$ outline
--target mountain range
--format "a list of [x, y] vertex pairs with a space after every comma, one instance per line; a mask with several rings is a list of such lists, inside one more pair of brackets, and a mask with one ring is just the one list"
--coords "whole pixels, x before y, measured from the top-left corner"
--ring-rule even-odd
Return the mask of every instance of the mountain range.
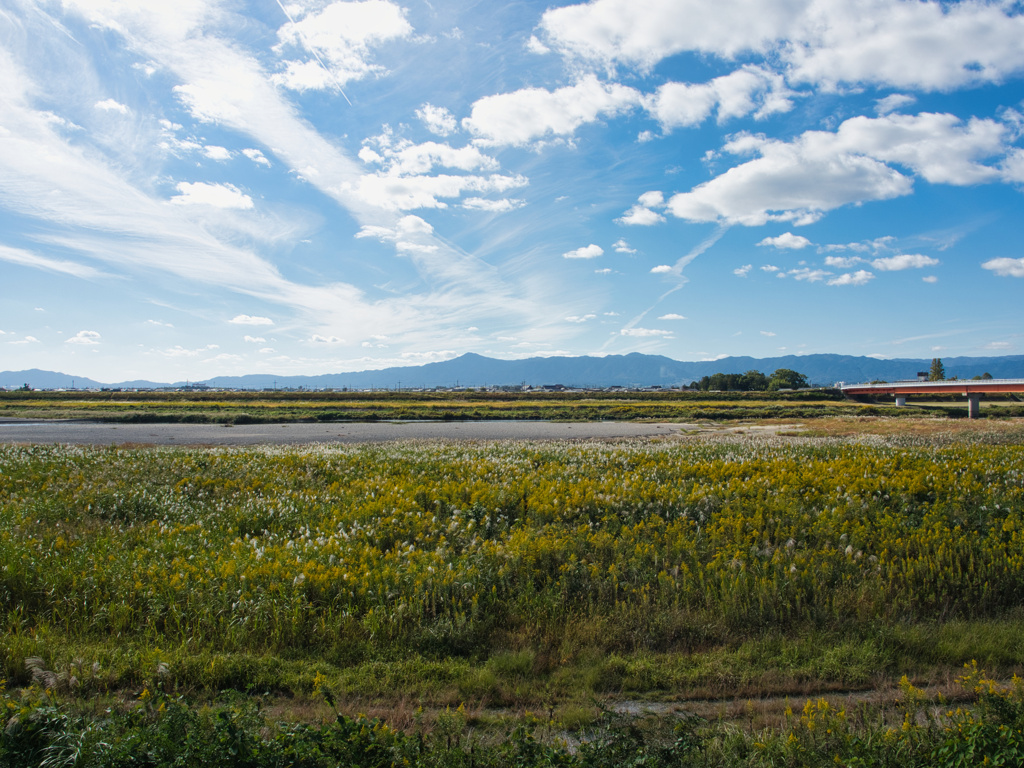
[[[470, 353], [450, 360], [414, 366], [321, 375], [252, 374], [240, 376], [220, 376], [201, 381], [163, 383], [144, 380], [101, 382], [85, 377], [37, 369], [0, 372], [0, 388], [16, 388], [27, 384], [34, 389], [99, 388], [144, 389], [196, 385], [240, 389], [343, 389], [401, 389], [470, 386], [549, 385], [560, 384], [571, 387], [646, 386], [680, 386], [716, 373], [741, 373], [754, 369], [770, 375], [775, 369], [788, 368], [803, 374], [811, 384], [826, 386], [841, 382], [856, 383], [874, 380], [895, 381], [915, 378], [920, 371], [929, 371], [931, 359], [882, 359], [833, 354], [791, 355], [771, 358], [727, 357], [711, 361], [684, 362], [661, 356], [636, 353], [598, 357], [541, 357], [506, 361]], [[1024, 355], [1011, 356], [942, 358], [947, 378], [969, 378], [987, 373], [996, 378], [1024, 378]]]

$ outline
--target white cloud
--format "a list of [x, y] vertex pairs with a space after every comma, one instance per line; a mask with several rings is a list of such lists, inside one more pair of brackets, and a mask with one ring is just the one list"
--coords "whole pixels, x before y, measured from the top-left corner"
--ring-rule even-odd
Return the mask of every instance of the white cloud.
[[263, 154], [259, 149], [252, 148], [242, 149], [242, 153], [253, 162], [267, 167], [271, 167], [271, 163]]
[[581, 316], [567, 316], [565, 320], [572, 323], [584, 323], [595, 318], [597, 316], [594, 314], [588, 314]]
[[621, 217], [616, 219], [617, 223], [636, 226], [651, 226], [665, 221], [664, 216], [651, 209], [664, 206], [664, 197], [662, 192], [655, 190], [642, 193], [638, 199], [638, 203], [633, 206]]
[[939, 91], [988, 82], [998, 82], [1024, 67], [1024, 18], [1008, 3], [970, 2], [957, 3], [921, 2], [892, 2], [888, 0], [858, 0], [854, 2], [831, 3], [811, 2], [792, 43], [786, 47], [784, 55], [791, 67], [789, 76], [793, 82], [810, 82], [828, 86], [840, 83], [883, 83], [897, 87]]
[[266, 339], [262, 337], [257, 337], [246, 335], [243, 338], [244, 341], [248, 343], [266, 343]]
[[876, 100], [876, 113], [880, 115], [885, 115], [898, 110], [905, 106], [907, 106], [916, 102], [916, 98], [910, 95], [895, 93], [880, 99]]
[[386, 127], [380, 135], [365, 140], [359, 156], [365, 163], [381, 165], [388, 173], [396, 175], [423, 174], [430, 172], [437, 166], [465, 171], [484, 170], [497, 170], [500, 166], [495, 159], [483, 153], [475, 146], [455, 148], [446, 143], [428, 142], [417, 144], [409, 140], [396, 137], [390, 128]]
[[787, 274], [800, 281], [817, 282], [822, 280], [832, 274], [832, 273], [819, 269], [813, 269], [805, 267], [800, 269], [790, 270]]
[[414, 30], [406, 19], [404, 9], [387, 0], [365, 0], [361, 2], [333, 2], [317, 13], [310, 13], [300, 20], [286, 24], [278, 32], [281, 51], [290, 46], [307, 51], [313, 56], [313, 60], [285, 60], [285, 69], [273, 77], [275, 82], [295, 90], [341, 88], [349, 81], [385, 73], [384, 68], [371, 62], [371, 48], [387, 41], [409, 37]]
[[598, 257], [604, 254], [604, 250], [599, 246], [595, 244], [591, 244], [562, 254], [563, 258], [568, 259], [590, 259]]
[[313, 334], [308, 341], [319, 344], [332, 344], [332, 345], [345, 343], [344, 340], [336, 336], [330, 335], [325, 336], [320, 334]]
[[802, 236], [792, 234], [790, 231], [776, 237], [767, 237], [758, 242], [756, 246], [771, 246], [780, 249], [801, 249], [812, 244], [810, 240]]
[[82, 345], [95, 345], [100, 343], [101, 336], [98, 332], [87, 330], [83, 330], [78, 332], [75, 336], [68, 338], [65, 343], [68, 343]]
[[865, 270], [859, 270], [854, 273], [845, 273], [828, 281], [828, 285], [838, 286], [849, 285], [859, 286], [865, 284], [874, 278], [873, 274]]
[[634, 205], [621, 217], [615, 220], [616, 222], [627, 225], [636, 226], [651, 226], [665, 221], [665, 217], [657, 212], [639, 205]]
[[672, 272], [672, 267], [669, 265], [659, 265], [651, 268], [650, 273], [655, 274], [664, 274]]
[[881, 257], [873, 260], [871, 263], [874, 268], [883, 271], [896, 271], [915, 268], [921, 268], [938, 265], [940, 261], [934, 258], [919, 254], [900, 254], [889, 257]]
[[449, 207], [444, 198], [457, 198], [466, 193], [474, 192], [480, 194], [505, 192], [528, 185], [528, 180], [522, 176], [505, 176], [498, 174], [487, 176], [472, 175], [400, 176], [383, 173], [381, 174], [361, 176], [355, 188], [356, 194], [361, 201], [386, 211], [402, 211], [420, 209], [441, 209]]
[[434, 228], [426, 221], [418, 216], [410, 214], [399, 219], [393, 227], [386, 227], [375, 225], [365, 225], [356, 233], [355, 238], [366, 238], [371, 237], [384, 242], [403, 240], [420, 235], [431, 235]]
[[643, 106], [659, 123], [663, 131], [668, 132], [675, 128], [695, 126], [707, 119], [717, 107], [717, 123], [755, 113], [755, 118], [762, 118], [775, 113], [787, 111], [792, 108], [791, 94], [785, 86], [782, 76], [757, 67], [746, 66], [727, 75], [715, 78], [706, 83], [695, 84], [672, 82], [661, 85], [653, 95], [644, 97]]
[[610, 274], [614, 271], [613, 270], [609, 268], [603, 268], [601, 269], [597, 269], [595, 270], [595, 274], [605, 275]]
[[657, 318], [660, 320], [666, 321], [677, 320], [684, 320], [688, 319], [684, 316], [676, 313], [668, 313]]
[[620, 331], [620, 335], [632, 337], [672, 337], [672, 331], [656, 329], [640, 328], [625, 328]]
[[623, 239], [618, 239], [613, 245], [614, 250], [618, 253], [622, 253], [632, 255], [637, 253], [637, 250], [633, 248]]
[[0, 261], [21, 265], [52, 272], [67, 274], [75, 277], [86, 278], [96, 278], [105, 275], [101, 271], [89, 266], [72, 261], [55, 259], [39, 255], [30, 251], [0, 245]]
[[761, 271], [772, 273], [779, 272], [780, 267], [771, 264], [767, 264], [760, 267]]
[[231, 319], [229, 323], [242, 325], [261, 326], [265, 326], [274, 325], [274, 321], [267, 317], [240, 314]]
[[809, 82], [830, 88], [842, 83], [873, 83], [928, 90], [941, 90], [987, 82], [999, 82], [1024, 68], [1024, 19], [1010, 2], [905, 2], [890, 0], [849, 0], [840, 3], [815, 0], [720, 0], [712, 4], [698, 0], [595, 0], [546, 11], [539, 26], [547, 44], [567, 57], [611, 68], [619, 64], [646, 71], [668, 56], [688, 51], [731, 59], [742, 53], [773, 53], [778, 56], [792, 82]]
[[232, 155], [231, 151], [222, 146], [210, 145], [204, 146], [204, 153], [207, 158], [219, 161], [226, 161], [231, 159]]
[[1024, 258], [1018, 258], [1000, 257], [986, 261], [981, 265], [984, 269], [992, 271], [999, 276], [1010, 277], [1024, 278]]
[[856, 265], [864, 262], [864, 259], [855, 256], [851, 257], [833, 256], [828, 256], [823, 260], [826, 266], [837, 269], [849, 269]]
[[127, 106], [112, 99], [108, 99], [95, 103], [95, 108], [104, 111], [110, 111], [117, 112], [123, 115], [128, 115], [131, 111]]
[[176, 185], [179, 194], [170, 198], [171, 203], [183, 205], [206, 205], [218, 208], [244, 210], [253, 208], [254, 204], [251, 198], [232, 184], [212, 184], [204, 182], [181, 182]]
[[742, 277], [746, 277], [752, 269], [752, 264], [747, 264], [733, 270], [733, 274]]
[[688, 50], [731, 57], [744, 50], [765, 50], [771, 42], [785, 34], [793, 19], [789, 0], [721, 0], [712, 4], [699, 0], [595, 0], [591, 3], [571, 5], [546, 11], [540, 25], [548, 44], [565, 55], [610, 66], [620, 62], [646, 71], [665, 57]]
[[922, 277], [922, 281], [931, 284], [938, 283], [938, 276], [931, 275]]
[[972, 119], [965, 125], [954, 115], [924, 113], [916, 116], [891, 115], [877, 118], [856, 117], [844, 122], [836, 132], [808, 131], [788, 143], [748, 134], [739, 134], [724, 146], [727, 153], [759, 155], [686, 192], [675, 195], [668, 201], [668, 210], [681, 219], [700, 222], [721, 221], [753, 226], [772, 221], [790, 221], [803, 225], [818, 220], [825, 212], [845, 205], [897, 197], [912, 193], [912, 180], [886, 163], [902, 164], [931, 182], [964, 185], [996, 180], [1002, 172], [978, 161], [1003, 152], [1006, 127], [991, 120]]
[[640, 93], [634, 89], [623, 85], [602, 83], [592, 75], [587, 75], [574, 85], [551, 91], [539, 88], [527, 88], [512, 92], [484, 97], [473, 104], [470, 116], [463, 119], [462, 125], [475, 136], [480, 144], [524, 146], [542, 138], [571, 136], [579, 126], [606, 117], [616, 116], [635, 107], [640, 101]]
[[763, 330], [759, 332], [761, 336], [770, 337], [774, 337], [777, 335], [775, 332]]
[[526, 200], [518, 199], [505, 198], [497, 200], [491, 200], [483, 198], [472, 197], [464, 199], [460, 206], [466, 209], [479, 210], [495, 213], [505, 212], [517, 209], [526, 205]]
[[456, 131], [458, 126], [455, 118], [449, 110], [443, 107], [438, 107], [426, 102], [422, 107], [416, 110], [416, 115], [424, 124], [430, 132], [442, 137], [447, 137]]

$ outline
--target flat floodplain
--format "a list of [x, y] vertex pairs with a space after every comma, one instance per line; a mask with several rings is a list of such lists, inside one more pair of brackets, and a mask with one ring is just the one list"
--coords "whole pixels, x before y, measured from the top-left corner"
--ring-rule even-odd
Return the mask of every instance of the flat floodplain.
[[279, 718], [318, 722], [340, 710], [381, 714], [398, 727], [453, 727], [444, 713], [463, 706], [461, 726], [500, 731], [531, 711], [546, 711], [548, 727], [567, 732], [593, 725], [601, 709], [679, 711], [746, 721], [747, 730], [796, 728], [785, 708], [814, 697], [811, 719], [833, 717], [846, 700], [872, 701], [883, 721], [911, 698], [924, 713], [940, 692], [974, 701], [978, 692], [951, 683], [972, 660], [1000, 681], [1024, 668], [1024, 426], [1012, 420], [876, 419], [850, 418], [774, 426], [754, 423], [628, 440], [439, 442], [223, 448], [108, 447], [12, 444], [0, 447], [0, 582], [5, 628], [0, 647], [12, 707], [39, 691], [71, 710], [107, 705], [131, 711], [140, 698], [162, 694], [206, 703], [227, 695], [256, 697]]

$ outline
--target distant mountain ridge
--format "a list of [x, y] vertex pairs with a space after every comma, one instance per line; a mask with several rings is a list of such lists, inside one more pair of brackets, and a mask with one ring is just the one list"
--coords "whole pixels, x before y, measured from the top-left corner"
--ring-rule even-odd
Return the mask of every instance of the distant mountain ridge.
[[[552, 385], [557, 384], [573, 387], [639, 386], [680, 386], [716, 373], [741, 373], [755, 369], [769, 375], [780, 367], [802, 372], [813, 385], [831, 385], [837, 382], [858, 383], [873, 380], [895, 381], [916, 378], [917, 372], [929, 370], [931, 359], [882, 359], [833, 354], [790, 355], [770, 358], [727, 357], [711, 361], [683, 362], [662, 356], [637, 353], [599, 357], [544, 357], [515, 360], [502, 360], [469, 353], [450, 360], [422, 365], [355, 372], [296, 376], [264, 374], [219, 377], [186, 383], [238, 389], [298, 388], [317, 389], [402, 389], [466, 386]], [[26, 384], [35, 389], [78, 388], [152, 388], [184, 386], [186, 382], [164, 383], [141, 380], [105, 383], [84, 377], [37, 369], [0, 372], [0, 387], [15, 388]], [[968, 378], [988, 373], [995, 378], [1024, 378], [1024, 355], [991, 357], [942, 357], [947, 377]]]

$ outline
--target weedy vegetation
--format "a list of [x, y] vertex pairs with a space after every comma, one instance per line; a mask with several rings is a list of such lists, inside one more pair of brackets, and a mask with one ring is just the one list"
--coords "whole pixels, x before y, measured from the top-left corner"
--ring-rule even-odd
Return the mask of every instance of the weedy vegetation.
[[[0, 672], [3, 678], [0, 759], [7, 765], [565, 765], [917, 765], [1020, 764], [1024, 692], [1017, 677], [1024, 661], [1024, 429], [1010, 422], [890, 432], [887, 421], [851, 437], [852, 420], [812, 424], [811, 437], [728, 435], [606, 443], [417, 444], [243, 449], [0, 447]], [[726, 714], [714, 700], [779, 702], [769, 715]], [[625, 716], [633, 699], [671, 705], [684, 715]], [[857, 691], [892, 691], [890, 698], [844, 704], [841, 696]]]

